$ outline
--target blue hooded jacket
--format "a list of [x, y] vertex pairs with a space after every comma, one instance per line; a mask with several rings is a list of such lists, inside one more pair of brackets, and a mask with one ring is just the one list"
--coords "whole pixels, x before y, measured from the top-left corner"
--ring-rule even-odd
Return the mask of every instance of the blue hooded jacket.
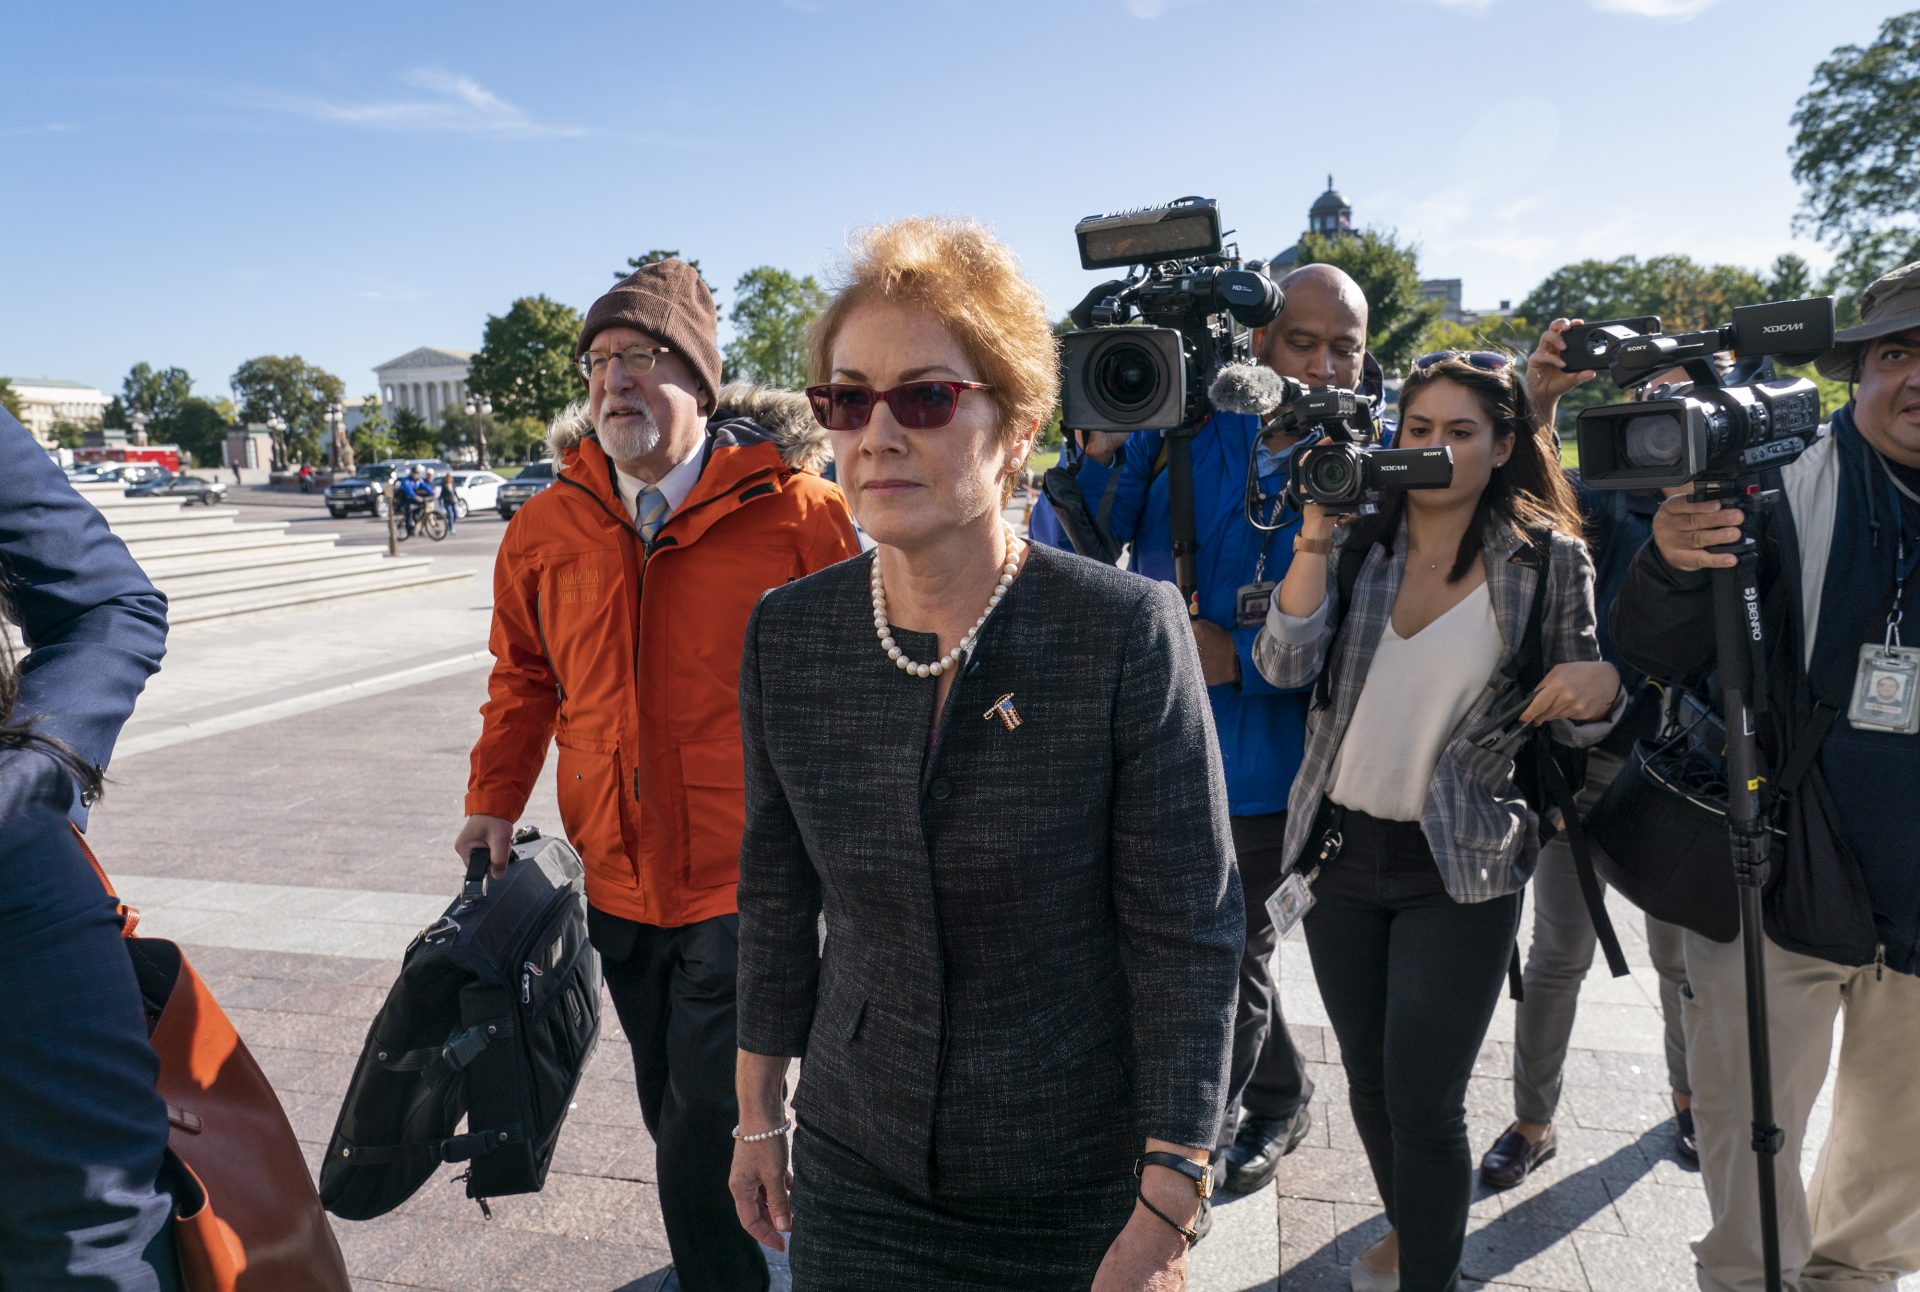
[[[1229, 631], [1240, 658], [1240, 682], [1208, 687], [1224, 765], [1232, 815], [1259, 815], [1285, 811], [1292, 780], [1301, 762], [1311, 687], [1283, 691], [1267, 683], [1253, 663], [1251, 648], [1259, 626], [1235, 627], [1237, 590], [1254, 582], [1263, 549], [1266, 557], [1261, 579], [1278, 582], [1289, 567], [1298, 518], [1290, 513], [1283, 530], [1265, 535], [1248, 524], [1244, 512], [1245, 484], [1259, 421], [1254, 416], [1215, 411], [1192, 440], [1197, 549], [1196, 566], [1200, 616]], [[1111, 540], [1132, 545], [1132, 568], [1145, 576], [1174, 581], [1168, 475], [1156, 466], [1164, 439], [1159, 431], [1134, 433], [1112, 466], [1085, 459], [1077, 476], [1084, 496], [1097, 508], [1115, 472], [1119, 476], [1106, 528]], [[1284, 465], [1260, 479], [1263, 520], [1284, 482]]]

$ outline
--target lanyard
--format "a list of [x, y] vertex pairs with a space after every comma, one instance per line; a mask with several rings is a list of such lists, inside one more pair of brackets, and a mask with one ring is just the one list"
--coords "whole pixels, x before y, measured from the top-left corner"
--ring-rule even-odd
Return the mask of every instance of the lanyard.
[[1266, 520], [1266, 529], [1263, 536], [1253, 581], [1256, 584], [1262, 582], [1272, 539], [1279, 532], [1278, 517], [1285, 498], [1285, 489], [1283, 485], [1276, 492], [1269, 508]]
[[1904, 591], [1906, 583], [1920, 565], [1920, 543], [1916, 543], [1910, 558], [1901, 503], [1902, 497], [1914, 498], [1894, 475], [1883, 457], [1876, 452], [1875, 456], [1891, 489], [1890, 503], [1892, 523], [1895, 535], [1894, 590], [1886, 626], [1885, 647], [1889, 651], [1901, 645], [1899, 629], [1903, 618]]

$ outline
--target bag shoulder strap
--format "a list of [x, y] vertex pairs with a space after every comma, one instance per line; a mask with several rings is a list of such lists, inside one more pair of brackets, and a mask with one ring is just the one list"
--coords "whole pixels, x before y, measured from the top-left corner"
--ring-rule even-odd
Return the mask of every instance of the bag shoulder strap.
[[[1336, 637], [1347, 610], [1351, 605], [1360, 574], [1373, 544], [1348, 542], [1341, 547], [1336, 569], [1337, 602], [1329, 611], [1329, 639]], [[1330, 644], [1327, 658], [1316, 684], [1313, 708], [1325, 708], [1331, 701], [1334, 666], [1337, 656]]]
[[69, 823], [74, 840], [100, 882], [107, 896], [113, 899], [117, 914], [121, 921], [123, 937], [133, 938], [139, 919], [139, 912], [122, 902], [100, 863], [78, 827]]

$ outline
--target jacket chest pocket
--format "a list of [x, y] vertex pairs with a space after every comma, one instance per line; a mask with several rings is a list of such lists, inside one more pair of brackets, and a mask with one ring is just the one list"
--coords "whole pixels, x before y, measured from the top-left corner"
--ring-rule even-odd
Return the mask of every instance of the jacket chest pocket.
[[561, 553], [549, 559], [541, 571], [536, 623], [544, 650], [569, 698], [583, 695], [604, 685], [611, 676], [624, 682], [631, 672], [630, 656], [631, 626], [625, 622], [627, 599], [624, 570], [617, 551]]

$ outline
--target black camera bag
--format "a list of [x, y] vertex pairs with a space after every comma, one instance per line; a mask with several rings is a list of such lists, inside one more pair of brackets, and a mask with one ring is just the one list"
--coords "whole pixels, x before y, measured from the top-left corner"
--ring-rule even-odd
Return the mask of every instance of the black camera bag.
[[[567, 1110], [599, 1035], [602, 970], [588, 939], [584, 870], [568, 844], [527, 829], [517, 836], [505, 878], [487, 881], [485, 852], [475, 852], [462, 895], [407, 947], [398, 979], [369, 1030], [320, 1170], [320, 1196], [327, 1210], [346, 1219], [371, 1220], [410, 1198], [440, 1163], [467, 1162], [466, 1193], [484, 1206], [486, 1198], [540, 1190]], [[466, 1132], [454, 1134], [464, 1115]]]

